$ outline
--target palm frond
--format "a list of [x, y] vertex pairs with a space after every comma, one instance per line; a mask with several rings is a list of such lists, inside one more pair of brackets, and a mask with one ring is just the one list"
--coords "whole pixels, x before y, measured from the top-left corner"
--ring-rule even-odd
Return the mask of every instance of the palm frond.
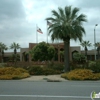
[[72, 11], [71, 19], [73, 19], [74, 20], [77, 16], [78, 11], [79, 13], [79, 8], [75, 7]]
[[[58, 12], [54, 10], [52, 11], [53, 17], [49, 17], [45, 20], [48, 20], [54, 23], [51, 24], [53, 25], [50, 25], [48, 29], [49, 31], [49, 35], [53, 36], [52, 37], [52, 39], [58, 39], [58, 38], [62, 40], [64, 40], [68, 38], [69, 40], [69, 38], [75, 40], [75, 41], [78, 40], [82, 41], [83, 34], [84, 36], [85, 34], [85, 30], [83, 26], [82, 27], [82, 23], [87, 21], [86, 18], [87, 17], [83, 14], [78, 15], [79, 9], [80, 8], [76, 8], [72, 9], [72, 6], [66, 6], [65, 9], [60, 8], [59, 6], [58, 11]], [[54, 34], [56, 35], [51, 35]]]
[[69, 20], [71, 15], [71, 9], [72, 11], [71, 6], [67, 6], [66, 5], [65, 10], [66, 19]]

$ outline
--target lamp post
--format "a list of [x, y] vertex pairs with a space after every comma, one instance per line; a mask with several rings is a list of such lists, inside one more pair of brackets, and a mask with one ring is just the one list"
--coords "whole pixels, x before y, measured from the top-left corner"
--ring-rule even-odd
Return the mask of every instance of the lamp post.
[[95, 59], [96, 61], [96, 45], [95, 47], [96, 41], [96, 34], [95, 29], [96, 31], [96, 26], [98, 26], [98, 24], [95, 24], [94, 31], [94, 49]]

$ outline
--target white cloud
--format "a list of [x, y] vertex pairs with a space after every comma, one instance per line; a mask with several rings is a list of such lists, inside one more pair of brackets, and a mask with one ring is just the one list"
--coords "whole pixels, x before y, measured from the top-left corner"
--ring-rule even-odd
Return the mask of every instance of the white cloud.
[[[78, 0], [80, 1], [74, 0], [47, 0], [25, 0], [0, 0], [0, 38], [0, 42], [2, 42], [9, 46], [12, 42], [20, 43], [21, 47], [28, 47], [29, 42], [36, 42], [36, 24], [42, 29], [43, 33], [44, 34], [39, 34], [38, 32], [38, 40], [39, 42], [47, 40], [47, 31], [46, 18], [52, 16], [51, 11], [51, 10], [55, 9], [56, 11], [58, 8], [59, 7], [63, 7], [71, 5], [74, 7], [79, 7], [80, 9], [80, 13], [83, 13], [87, 15], [88, 22], [84, 24], [84, 26], [86, 30], [86, 36], [84, 36], [84, 40], [89, 40], [92, 44], [93, 42], [94, 32], [94, 28], [95, 24], [98, 24], [98, 27], [96, 27], [96, 39], [99, 43], [100, 38], [99, 34], [100, 30], [100, 16], [99, 18], [100, 12], [100, 6], [99, 8], [100, 1], [98, 0], [97, 1], [93, 0], [92, 1], [91, 3], [91, 0]], [[71, 41], [71, 46], [77, 45], [81, 44], [79, 42], [75, 42]], [[48, 39], [50, 42], [50, 38]]]

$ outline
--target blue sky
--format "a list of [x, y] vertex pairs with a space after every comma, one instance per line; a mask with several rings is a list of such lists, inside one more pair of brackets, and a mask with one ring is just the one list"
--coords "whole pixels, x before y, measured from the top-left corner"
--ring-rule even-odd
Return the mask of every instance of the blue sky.
[[[33, 43], [36, 42], [36, 24], [43, 32], [43, 34], [38, 33], [38, 42], [45, 41], [46, 43], [47, 37], [47, 24], [45, 19], [48, 17], [52, 16], [50, 11], [54, 9], [57, 10], [59, 6], [60, 7], [64, 8], [66, 6], [72, 5], [72, 7], [76, 7], [80, 8], [80, 13], [86, 14], [88, 22], [86, 23], [84, 23], [85, 31], [86, 29], [86, 34], [83, 38], [83, 40], [90, 41], [93, 45], [94, 43], [94, 30], [95, 24], [99, 24], [98, 25], [96, 28], [96, 42], [100, 42], [100, 0], [0, 0], [0, 37], [0, 42], [2, 42], [8, 46], [8, 47], [14, 42], [19, 43], [22, 48], [24, 48], [28, 47], [29, 43]], [[70, 45], [73, 46], [79, 46], [81, 42], [77, 41], [78, 42], [71, 41]], [[51, 42], [50, 39], [49, 37], [49, 42]], [[92, 46], [90, 49], [91, 49], [94, 47]]]

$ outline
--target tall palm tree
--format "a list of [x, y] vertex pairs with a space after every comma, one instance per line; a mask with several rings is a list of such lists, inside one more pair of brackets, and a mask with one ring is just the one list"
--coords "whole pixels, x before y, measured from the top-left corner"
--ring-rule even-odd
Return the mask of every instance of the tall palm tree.
[[89, 48], [86, 48], [91, 46], [91, 43], [88, 41], [82, 41], [80, 45], [83, 47], [84, 47], [85, 55], [87, 58], [87, 53], [88, 49]]
[[16, 62], [16, 59], [17, 49], [20, 49], [20, 45], [17, 43], [13, 42], [10, 47], [10, 49], [14, 49], [15, 60]]
[[98, 42], [93, 45], [96, 47], [97, 51], [98, 59], [99, 59], [100, 54], [99, 50], [100, 52], [100, 42]]
[[17, 43], [13, 42], [10, 47], [10, 49], [14, 49], [14, 54], [18, 53], [17, 52], [17, 49], [20, 49], [20, 45]]
[[59, 11], [53, 10], [52, 9], [52, 13], [53, 17], [49, 17], [45, 19], [47, 20], [53, 23], [51, 24], [53, 25], [49, 25], [49, 35], [51, 35], [51, 38], [53, 41], [57, 39], [58, 40], [63, 40], [64, 44], [64, 59], [65, 67], [65, 71], [70, 71], [69, 58], [70, 60], [69, 55], [70, 40], [72, 39], [76, 41], [77, 40], [81, 41], [83, 36], [84, 33], [85, 35], [85, 30], [82, 24], [82, 23], [87, 21], [86, 18], [87, 17], [83, 14], [78, 14], [79, 10], [79, 8], [75, 7], [76, 8], [72, 8], [71, 6], [66, 6], [64, 9], [59, 7], [58, 10]]
[[0, 51], [2, 55], [1, 58], [2, 56], [2, 63], [4, 60], [4, 50], [7, 50], [8, 49], [6, 45], [4, 43], [0, 42]]

